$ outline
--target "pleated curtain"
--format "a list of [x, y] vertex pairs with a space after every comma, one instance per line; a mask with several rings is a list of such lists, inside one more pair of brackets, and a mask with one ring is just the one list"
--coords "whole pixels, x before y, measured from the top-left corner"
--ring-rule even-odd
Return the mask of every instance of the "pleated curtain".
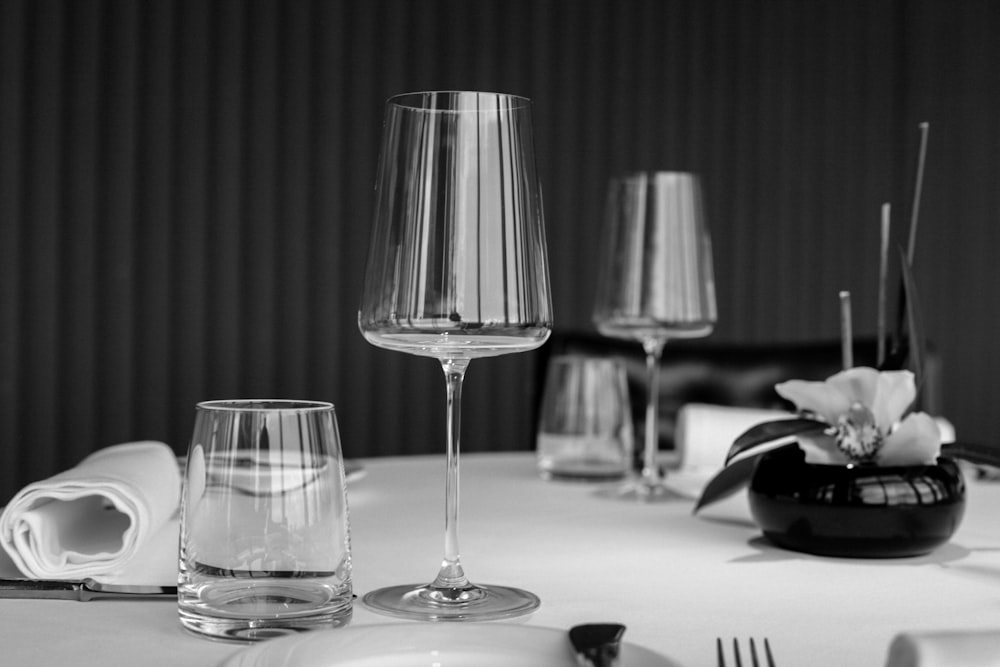
[[[135, 439], [159, 439], [184, 452], [197, 400], [248, 397], [308, 398], [334, 401], [348, 457], [444, 451], [444, 380], [437, 362], [373, 348], [357, 332], [356, 315], [373, 201], [374, 178], [384, 100], [400, 91], [434, 89], [501, 90], [533, 98], [539, 167], [543, 187], [557, 328], [589, 329], [597, 238], [608, 176], [635, 169], [685, 169], [702, 174], [715, 251], [720, 318], [716, 341], [807, 340], [838, 335], [837, 291], [852, 290], [858, 333], [874, 333], [879, 207], [890, 201], [897, 242], [909, 217], [920, 122], [932, 127], [916, 269], [928, 331], [945, 359], [947, 415], [968, 438], [988, 442], [1000, 429], [993, 403], [1000, 362], [992, 341], [1000, 325], [1000, 283], [996, 272], [1000, 101], [1000, 4], [977, 0], [0, 0], [0, 496], [5, 499], [28, 481], [52, 474], [102, 446]], [[472, 362], [465, 386], [463, 451], [531, 449], [538, 355], [529, 353]]]

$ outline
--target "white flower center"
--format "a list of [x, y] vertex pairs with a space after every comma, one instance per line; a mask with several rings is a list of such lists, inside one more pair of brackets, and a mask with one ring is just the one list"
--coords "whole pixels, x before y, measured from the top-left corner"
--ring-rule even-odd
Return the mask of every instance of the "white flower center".
[[871, 411], [861, 403], [855, 402], [850, 407], [847, 413], [843, 414], [838, 418], [835, 437], [838, 448], [854, 462], [869, 462], [874, 461], [875, 457], [882, 445], [883, 437], [876, 425], [874, 416]]

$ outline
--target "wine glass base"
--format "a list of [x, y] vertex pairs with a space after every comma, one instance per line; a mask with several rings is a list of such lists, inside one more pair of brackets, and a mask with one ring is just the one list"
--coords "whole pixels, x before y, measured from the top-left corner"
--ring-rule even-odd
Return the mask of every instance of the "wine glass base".
[[460, 590], [439, 589], [426, 585], [401, 585], [374, 590], [363, 596], [362, 603], [374, 612], [405, 619], [432, 621], [486, 621], [517, 617], [531, 613], [540, 606], [540, 599], [532, 593], [516, 588], [490, 585], [472, 586]]
[[650, 503], [669, 502], [688, 499], [685, 496], [672, 489], [662, 480], [651, 481], [642, 478], [627, 481], [623, 484], [601, 491], [600, 496], [641, 503]]

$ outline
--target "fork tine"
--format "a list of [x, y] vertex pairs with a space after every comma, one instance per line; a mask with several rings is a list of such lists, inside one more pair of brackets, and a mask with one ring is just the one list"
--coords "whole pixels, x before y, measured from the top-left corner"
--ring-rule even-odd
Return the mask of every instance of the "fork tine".
[[735, 663], [736, 667], [743, 667], [739, 643], [735, 637], [733, 640], [733, 651]]
[[758, 660], [756, 646], [753, 638], [750, 638], [749, 642], [750, 644], [750, 652], [752, 667], [760, 667]]
[[718, 667], [726, 667], [726, 663], [724, 653], [723, 646], [721, 638], [717, 638], [716, 642], [717, 654], [717, 663]]
[[777, 667], [773, 657], [769, 643], [767, 637], [764, 640], [764, 646], [765, 654], [767, 661], [767, 667]]

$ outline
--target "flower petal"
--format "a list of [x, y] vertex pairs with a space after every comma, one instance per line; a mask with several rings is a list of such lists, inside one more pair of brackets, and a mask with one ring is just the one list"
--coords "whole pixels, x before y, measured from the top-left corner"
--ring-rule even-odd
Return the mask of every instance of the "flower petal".
[[877, 393], [873, 402], [870, 406], [878, 425], [883, 433], [889, 433], [895, 424], [900, 421], [914, 401], [916, 394], [916, 387], [913, 373], [907, 370], [899, 371], [886, 371], [879, 374], [878, 379]]
[[850, 403], [858, 402], [871, 409], [877, 397], [880, 374], [876, 369], [868, 367], [852, 367], [836, 374], [827, 379], [827, 383], [842, 393]]
[[908, 415], [893, 432], [886, 437], [877, 459], [879, 465], [887, 466], [904, 465], [923, 465], [935, 463], [940, 453], [941, 445], [940, 431], [934, 419], [926, 413], [921, 412]]
[[828, 435], [798, 435], [798, 443], [805, 455], [805, 462], [812, 464], [830, 464], [845, 465], [851, 462], [848, 458], [837, 446], [835, 439]]
[[794, 404], [798, 410], [814, 413], [829, 424], [836, 424], [838, 416], [848, 410], [851, 404], [850, 399], [837, 389], [826, 382], [816, 381], [790, 380], [775, 385], [775, 391], [781, 396]]

